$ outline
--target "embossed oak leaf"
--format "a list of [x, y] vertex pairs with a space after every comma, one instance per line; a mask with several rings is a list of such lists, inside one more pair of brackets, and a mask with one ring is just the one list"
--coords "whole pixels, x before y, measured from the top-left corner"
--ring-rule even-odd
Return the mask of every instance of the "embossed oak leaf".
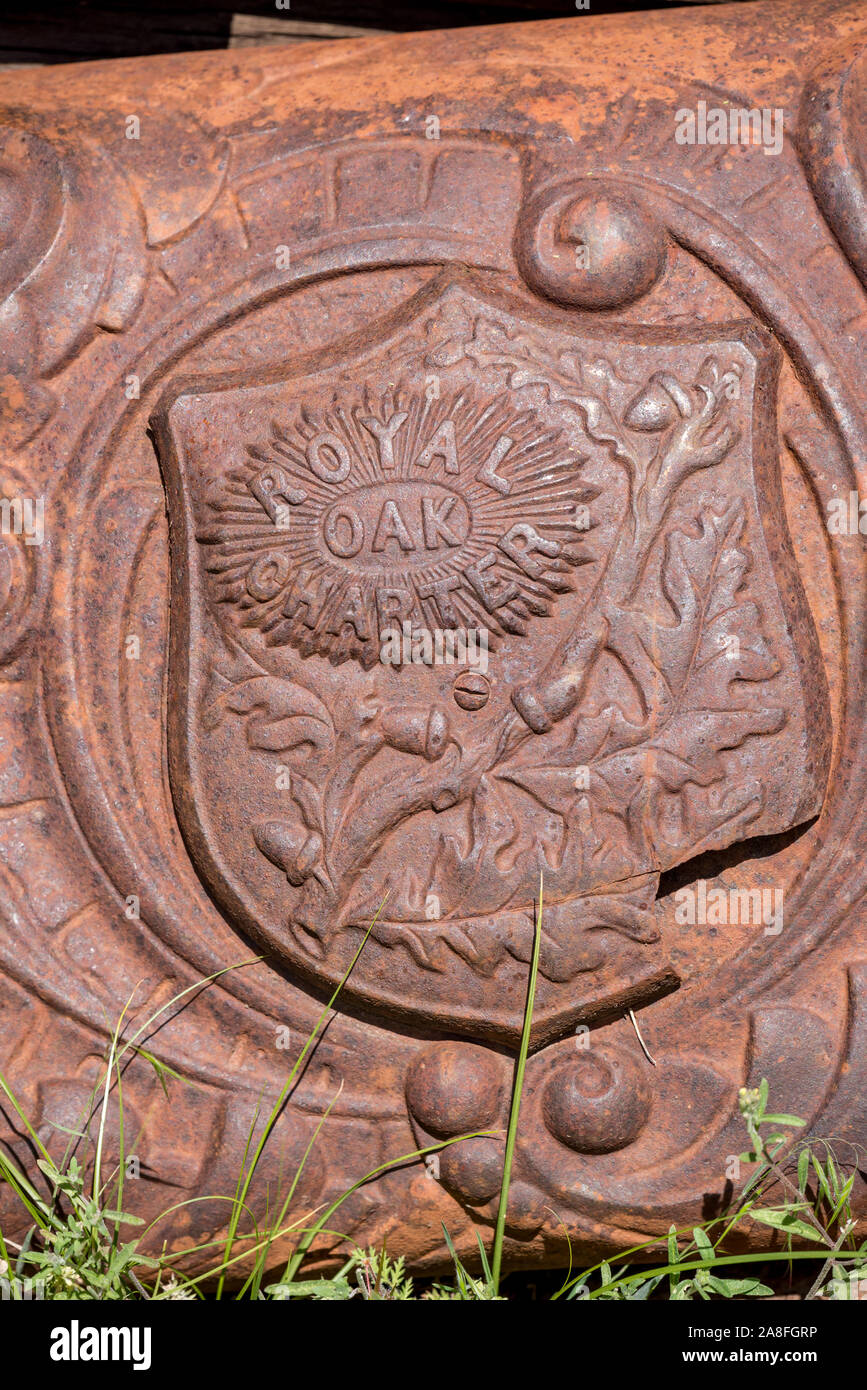
[[[753, 737], [772, 734], [785, 722], [785, 711], [766, 706], [762, 687], [780, 668], [762, 633], [761, 616], [744, 585], [750, 562], [742, 537], [745, 510], [738, 499], [720, 514], [705, 508], [693, 530], [673, 530], [666, 540], [659, 587], [665, 600], [646, 608], [612, 610], [606, 649], [618, 662], [646, 715], [639, 723], [626, 717], [620, 703], [607, 703], [593, 713], [593, 685], [579, 708], [560, 727], [556, 751], [547, 737], [545, 762], [513, 759], [499, 767], [501, 782], [513, 784], [560, 818], [562, 838], [556, 854], [547, 858], [544, 872], [552, 899], [576, 886], [590, 890], [644, 871], [664, 869], [712, 845], [727, 843], [759, 812], [762, 788], [754, 778], [732, 783], [723, 755]], [[526, 891], [530, 876], [538, 871], [539, 843], [528, 835], [525, 846], [510, 846], [511, 872], [503, 874], [502, 857], [498, 866], [505, 902]], [[474, 818], [474, 839], [488, 841], [496, 854], [497, 830], [483, 816]], [[514, 815], [514, 824], [538, 824], [539, 818]], [[480, 875], [477, 845], [473, 851], [476, 884]]]
[[263, 674], [234, 683], [222, 680], [223, 688], [203, 713], [203, 725], [206, 729], [216, 727], [227, 712], [247, 715], [247, 740], [250, 747], [273, 751], [292, 749], [306, 745], [323, 750], [333, 742], [334, 732], [331, 716], [322, 701], [306, 687], [286, 679]]

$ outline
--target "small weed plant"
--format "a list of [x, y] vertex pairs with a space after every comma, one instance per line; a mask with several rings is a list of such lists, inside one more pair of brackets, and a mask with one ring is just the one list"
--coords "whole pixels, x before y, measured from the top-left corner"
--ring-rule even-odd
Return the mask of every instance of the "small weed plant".
[[[443, 1230], [452, 1273], [441, 1281], [416, 1284], [399, 1256], [346, 1242], [343, 1266], [327, 1277], [308, 1275], [310, 1249], [319, 1235], [332, 1234], [340, 1206], [353, 1193], [391, 1170], [476, 1135], [466, 1135], [398, 1156], [364, 1175], [318, 1212], [296, 1212], [296, 1191], [305, 1165], [339, 1092], [325, 1111], [276, 1211], [264, 1229], [251, 1215], [249, 1197], [252, 1180], [273, 1130], [367, 937], [310, 1034], [261, 1128], [254, 1118], [234, 1193], [189, 1200], [226, 1202], [226, 1236], [179, 1253], [165, 1248], [155, 1253], [155, 1229], [189, 1203], [178, 1203], [149, 1224], [125, 1208], [124, 1065], [137, 1054], [153, 1067], [166, 1094], [184, 1079], [146, 1046], [163, 1014], [213, 983], [223, 971], [187, 988], [135, 1028], [127, 1004], [107, 1043], [103, 1072], [61, 1159], [53, 1158], [1, 1072], [1, 1102], [29, 1142], [40, 1177], [0, 1150], [0, 1181], [8, 1184], [26, 1214], [27, 1234], [19, 1243], [0, 1231], [0, 1281], [5, 1298], [60, 1300], [221, 1300], [504, 1301], [501, 1285], [510, 1180], [533, 1013], [541, 936], [542, 890], [541, 882], [523, 1028], [516, 1062], [498, 1209], [489, 1247], [477, 1231], [477, 1250], [460, 1258], [448, 1229]], [[774, 1290], [758, 1276], [778, 1263], [792, 1272], [806, 1261], [801, 1298], [863, 1298], [867, 1289], [867, 1242], [859, 1242], [850, 1202], [860, 1156], [827, 1140], [797, 1142], [800, 1117], [769, 1112], [768, 1083], [741, 1090], [738, 1100], [748, 1146], [739, 1159], [749, 1172], [726, 1212], [688, 1230], [671, 1228], [664, 1243], [657, 1238], [622, 1252], [616, 1268], [605, 1260], [576, 1274], [570, 1269], [552, 1300], [704, 1300], [772, 1297]], [[773, 1228], [778, 1248], [761, 1254], [733, 1253], [756, 1226]], [[111, 1171], [104, 1171], [110, 1107], [115, 1115], [120, 1150]], [[292, 1250], [276, 1279], [274, 1248]], [[194, 1254], [206, 1272], [187, 1274]]]

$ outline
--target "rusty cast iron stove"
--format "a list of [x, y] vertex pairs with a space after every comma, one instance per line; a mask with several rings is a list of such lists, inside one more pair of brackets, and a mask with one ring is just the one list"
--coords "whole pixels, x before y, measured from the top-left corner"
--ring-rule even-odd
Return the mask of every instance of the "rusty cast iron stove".
[[[2, 531], [0, 548], [0, 1067], [53, 1148], [64, 1149], [99, 1077], [107, 1030], [129, 999], [140, 1022], [173, 999], [146, 1047], [195, 1083], [165, 1094], [144, 1057], [125, 1075], [126, 1132], [142, 1164], [128, 1201], [145, 1218], [186, 1197], [232, 1192], [256, 1108], [266, 1115], [328, 996], [365, 943], [268, 1145], [249, 1200], [260, 1215], [321, 1127], [295, 1194], [299, 1211], [326, 1204], [364, 1173], [424, 1144], [487, 1130], [361, 1189], [341, 1207], [340, 1229], [429, 1270], [445, 1262], [442, 1222], [465, 1255], [494, 1216], [541, 880], [544, 885], [538, 989], [508, 1221], [507, 1259], [515, 1266], [621, 1248], [722, 1209], [742, 1135], [737, 1090], [767, 1077], [773, 1104], [851, 1147], [867, 1143], [864, 742], [867, 245], [867, 19], [858, 0], [781, 1], [325, 44], [0, 74]], [[181, 1247], [224, 1231], [227, 1206], [200, 1203], [157, 1232]], [[28, 1149], [11, 1118], [2, 1135], [23, 1163]]]

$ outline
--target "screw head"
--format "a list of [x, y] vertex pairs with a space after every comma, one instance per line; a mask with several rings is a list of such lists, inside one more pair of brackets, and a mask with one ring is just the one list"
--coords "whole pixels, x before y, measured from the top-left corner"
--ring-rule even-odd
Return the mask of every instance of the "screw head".
[[487, 703], [490, 692], [490, 682], [486, 677], [478, 673], [466, 672], [458, 676], [453, 685], [453, 697], [460, 708], [469, 711], [479, 710]]

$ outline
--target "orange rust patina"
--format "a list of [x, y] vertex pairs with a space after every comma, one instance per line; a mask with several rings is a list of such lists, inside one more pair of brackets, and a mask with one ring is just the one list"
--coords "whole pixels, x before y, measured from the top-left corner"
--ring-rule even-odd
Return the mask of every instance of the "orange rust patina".
[[[294, 1197], [297, 1213], [326, 1205], [364, 1173], [425, 1144], [490, 1130], [360, 1189], [340, 1210], [339, 1228], [428, 1270], [444, 1263], [443, 1222], [463, 1254], [493, 1217], [541, 876], [544, 881], [540, 974], [508, 1218], [507, 1259], [532, 1265], [624, 1247], [721, 1208], [742, 1142], [737, 1089], [767, 1076], [774, 1106], [853, 1146], [867, 1141], [864, 719], [867, 256], [864, 4], [781, 1], [278, 49], [117, 62], [0, 74], [2, 536], [0, 560], [0, 1066], [52, 1147], [85, 1120], [107, 1030], [127, 1002], [141, 1023], [202, 977], [229, 971], [160, 1014], [146, 1047], [193, 1082], [166, 1098], [147, 1060], [132, 1060], [124, 1082], [125, 1132], [142, 1165], [126, 1203], [147, 1219], [182, 1198], [232, 1192], [251, 1124], [268, 1112], [323, 1005], [375, 923], [267, 1145], [248, 1200], [259, 1216], [285, 1187], [328, 1110]], [[181, 1248], [225, 1230], [227, 1204], [188, 1205], [155, 1232]], [[0, 1134], [23, 1164], [28, 1152], [11, 1115]]]

